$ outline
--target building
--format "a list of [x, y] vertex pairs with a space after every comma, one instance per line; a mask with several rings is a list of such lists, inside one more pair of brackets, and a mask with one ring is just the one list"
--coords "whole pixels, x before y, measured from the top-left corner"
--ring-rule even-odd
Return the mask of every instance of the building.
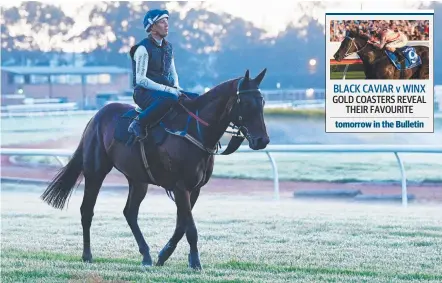
[[131, 87], [131, 70], [112, 66], [85, 66], [81, 67], [67, 66], [1, 66], [1, 83], [2, 105], [12, 103], [2, 98], [8, 95], [16, 94], [23, 95], [27, 98], [44, 99], [58, 98], [65, 102], [74, 102], [78, 103], [79, 108], [94, 108], [99, 107], [99, 100], [107, 97], [110, 99], [115, 96], [125, 94]]
[[273, 89], [261, 90], [262, 95], [263, 94], [266, 101], [290, 101], [311, 100], [325, 100], [325, 89], [316, 89], [310, 88], [308, 89]]

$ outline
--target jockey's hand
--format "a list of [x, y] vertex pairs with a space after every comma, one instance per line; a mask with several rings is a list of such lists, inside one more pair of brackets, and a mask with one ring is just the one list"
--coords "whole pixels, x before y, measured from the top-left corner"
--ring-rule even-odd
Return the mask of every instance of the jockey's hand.
[[174, 94], [178, 97], [181, 95], [181, 91], [176, 88], [172, 87], [166, 87], [165, 90], [167, 92]]

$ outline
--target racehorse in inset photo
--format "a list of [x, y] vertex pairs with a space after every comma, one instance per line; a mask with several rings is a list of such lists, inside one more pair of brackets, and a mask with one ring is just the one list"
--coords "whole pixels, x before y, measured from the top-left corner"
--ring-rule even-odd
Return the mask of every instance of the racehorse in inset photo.
[[[146, 242], [138, 224], [139, 207], [146, 195], [150, 183], [164, 188], [177, 207], [177, 219], [174, 233], [158, 255], [157, 266], [162, 266], [174, 251], [185, 234], [190, 247], [188, 259], [190, 268], [202, 269], [197, 245], [198, 239], [197, 229], [192, 214], [192, 210], [198, 198], [201, 188], [206, 185], [212, 175], [214, 164], [214, 156], [218, 154], [225, 155], [235, 152], [246, 138], [252, 150], [264, 149], [270, 141], [263, 116], [264, 100], [259, 88], [266, 72], [265, 68], [256, 78], [250, 78], [248, 69], [244, 77], [229, 80], [220, 84], [195, 99], [180, 98], [178, 103], [160, 120], [146, 127], [147, 136], [140, 140], [128, 133], [128, 126], [141, 110], [130, 105], [121, 103], [111, 103], [101, 108], [87, 124], [80, 142], [69, 163], [60, 170], [43, 194], [42, 199], [53, 207], [63, 209], [82, 174], [85, 182], [83, 201], [80, 209], [83, 232], [83, 261], [92, 262], [90, 231], [96, 200], [105, 177], [114, 168], [124, 174], [129, 183], [129, 193], [123, 213], [138, 245], [139, 251], [143, 257], [142, 264], [148, 266], [153, 265], [149, 246]], [[230, 125], [235, 130], [230, 142], [222, 153], [218, 153], [220, 140]]]
[[347, 33], [339, 48], [334, 55], [335, 60], [339, 62], [353, 53], [357, 53], [362, 62], [366, 79], [429, 79], [429, 47], [425, 46], [405, 46], [401, 48], [402, 52], [405, 56], [405, 60], [402, 64], [397, 61], [397, 55], [389, 50], [382, 50], [369, 43], [369, 36], [360, 33], [357, 29], [351, 28]]

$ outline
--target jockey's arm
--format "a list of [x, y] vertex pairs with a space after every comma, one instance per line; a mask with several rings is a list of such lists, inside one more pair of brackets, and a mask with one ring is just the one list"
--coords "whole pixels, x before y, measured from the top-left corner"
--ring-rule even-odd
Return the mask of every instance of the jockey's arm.
[[382, 34], [380, 38], [380, 42], [378, 43], [374, 43], [373, 45], [378, 48], [381, 49], [385, 46], [386, 42], [386, 35], [384, 34]]
[[171, 63], [171, 74], [174, 80], [174, 86], [178, 89], [182, 90], [182, 89], [179, 85], [178, 75], [176, 69], [175, 65], [174, 58], [172, 58]]
[[177, 89], [161, 84], [157, 83], [150, 79], [146, 77], [146, 71], [148, 67], [149, 56], [147, 51], [144, 46], [138, 46], [134, 54], [134, 59], [136, 63], [136, 67], [135, 78], [136, 84], [146, 89], [162, 91], [168, 92], [178, 96], [181, 93]]

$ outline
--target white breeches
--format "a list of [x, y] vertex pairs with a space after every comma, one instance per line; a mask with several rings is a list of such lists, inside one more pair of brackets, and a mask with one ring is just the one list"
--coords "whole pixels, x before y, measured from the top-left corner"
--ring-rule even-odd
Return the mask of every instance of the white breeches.
[[408, 39], [406, 35], [405, 34], [401, 34], [398, 39], [394, 41], [387, 44], [386, 43], [386, 48], [399, 48], [403, 47], [408, 43]]

